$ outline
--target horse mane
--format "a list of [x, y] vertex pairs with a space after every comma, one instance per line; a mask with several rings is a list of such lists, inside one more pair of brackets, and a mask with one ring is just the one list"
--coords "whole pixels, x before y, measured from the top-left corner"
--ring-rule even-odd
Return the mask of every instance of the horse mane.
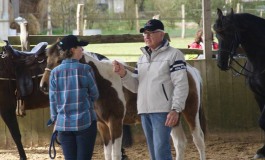
[[51, 45], [47, 50], [46, 54], [48, 55], [46, 56], [49, 56], [55, 53], [56, 53], [58, 56], [60, 52], [58, 46], [57, 47], [59, 40], [60, 42], [60, 38], [58, 38], [56, 42]]
[[[99, 63], [104, 64], [108, 66], [112, 69], [112, 61], [106, 58], [105, 58], [101, 60], [100, 60], [96, 57], [101, 56], [103, 55], [101, 55], [96, 53], [90, 52], [84, 52], [84, 55], [87, 56], [91, 57], [92, 58], [91, 60], [95, 63]], [[134, 67], [130, 66], [125, 62], [119, 62], [125, 66], [125, 68], [132, 72], [134, 71]]]
[[[102, 77], [97, 67], [93, 61], [88, 61], [90, 62], [85, 63], [91, 66], [93, 70], [95, 75], [96, 81], [98, 84], [105, 84], [102, 86], [107, 87], [111, 87], [111, 84], [113, 84], [109, 81], [108, 81]], [[104, 88], [101, 89], [100, 87], [103, 85], [98, 85], [99, 90], [104, 90]]]
[[[232, 19], [232, 23], [234, 23], [236, 28], [240, 28], [247, 29], [252, 28], [254, 32], [255, 31], [260, 32], [258, 31], [263, 31], [264, 34], [265, 32], [264, 33], [265, 25], [265, 19], [262, 18], [252, 14], [248, 13], [237, 13], [231, 14], [231, 13], [226, 16]], [[258, 33], [261, 34], [263, 33]], [[254, 24], [256, 25], [253, 25]]]

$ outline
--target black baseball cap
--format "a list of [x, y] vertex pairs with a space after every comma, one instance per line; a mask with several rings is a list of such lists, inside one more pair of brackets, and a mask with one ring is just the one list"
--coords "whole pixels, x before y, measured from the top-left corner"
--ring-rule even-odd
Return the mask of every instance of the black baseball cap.
[[154, 31], [158, 29], [163, 30], [164, 30], [164, 26], [162, 22], [160, 20], [154, 19], [149, 20], [146, 24], [145, 24], [143, 28], [140, 29], [140, 33], [142, 33], [147, 30], [150, 31]]
[[65, 36], [59, 43], [59, 44], [63, 51], [64, 50], [68, 50], [72, 48], [74, 48], [78, 46], [85, 46], [89, 44], [89, 42], [79, 40], [77, 37], [78, 36], [72, 35], [67, 35], [69, 36]]

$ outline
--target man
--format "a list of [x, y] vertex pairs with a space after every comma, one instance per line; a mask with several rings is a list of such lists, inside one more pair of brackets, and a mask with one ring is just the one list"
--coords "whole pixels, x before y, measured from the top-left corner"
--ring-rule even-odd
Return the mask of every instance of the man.
[[182, 52], [175, 48], [169, 46], [169, 41], [164, 38], [165, 34], [164, 30], [164, 26], [162, 22], [153, 18], [147, 22], [144, 27], [140, 29], [140, 33], [143, 33], [144, 39], [146, 46], [141, 48], [142, 54], [139, 59], [134, 73], [132, 73], [128, 70], [126, 70], [122, 64], [116, 61], [113, 61], [113, 69], [122, 79], [124, 86], [133, 92], [138, 93], [137, 105], [138, 113], [141, 117], [142, 125], [147, 142], [151, 160], [171, 160], [172, 158], [171, 152], [170, 137], [171, 128], [179, 123], [180, 114], [184, 109], [189, 87], [188, 83], [186, 65]]

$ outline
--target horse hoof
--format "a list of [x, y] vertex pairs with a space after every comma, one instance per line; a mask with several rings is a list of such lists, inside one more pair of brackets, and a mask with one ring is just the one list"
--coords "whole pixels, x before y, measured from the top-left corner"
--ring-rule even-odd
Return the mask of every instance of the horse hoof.
[[256, 155], [252, 158], [255, 159], [260, 159], [265, 158], [265, 144], [263, 147], [257, 150]]
[[126, 155], [122, 155], [122, 159], [120, 160], [128, 160], [128, 156]]
[[252, 158], [255, 159], [261, 159], [265, 158], [265, 155], [260, 153], [258, 153]]

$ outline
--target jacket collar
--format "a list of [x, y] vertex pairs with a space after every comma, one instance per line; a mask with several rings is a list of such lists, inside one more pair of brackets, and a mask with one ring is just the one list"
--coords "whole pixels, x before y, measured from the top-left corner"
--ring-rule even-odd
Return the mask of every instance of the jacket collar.
[[67, 63], [69, 63], [80, 62], [76, 59], [66, 58], [68, 59], [64, 59], [62, 62], [62, 64]]
[[152, 58], [153, 57], [157, 54], [161, 52], [162, 52], [167, 49], [169, 45], [169, 41], [167, 39], [163, 39], [163, 40], [160, 46], [159, 46], [154, 50], [153, 51], [147, 46], [141, 48], [142, 52], [148, 57], [150, 57], [152, 52]]

